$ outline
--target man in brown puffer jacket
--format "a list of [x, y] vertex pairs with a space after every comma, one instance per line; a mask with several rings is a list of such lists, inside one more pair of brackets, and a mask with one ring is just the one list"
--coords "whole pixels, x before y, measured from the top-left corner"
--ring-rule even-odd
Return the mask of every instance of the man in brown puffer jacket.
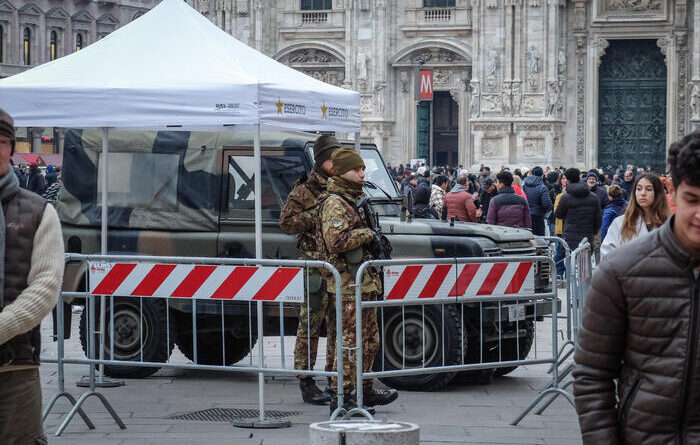
[[695, 132], [670, 146], [668, 160], [675, 191], [672, 196], [677, 208], [677, 214], [659, 229], [619, 248], [604, 259], [593, 277], [592, 289], [587, 298], [579, 340], [575, 355], [574, 393], [584, 444], [700, 444], [700, 240], [700, 132]]

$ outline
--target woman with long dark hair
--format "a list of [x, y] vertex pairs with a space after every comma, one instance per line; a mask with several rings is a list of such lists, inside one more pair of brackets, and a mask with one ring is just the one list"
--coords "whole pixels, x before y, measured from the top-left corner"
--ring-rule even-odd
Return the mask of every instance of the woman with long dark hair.
[[621, 245], [662, 226], [671, 215], [666, 198], [666, 192], [662, 183], [658, 176], [649, 173], [638, 176], [634, 185], [627, 208], [622, 216], [617, 217], [610, 226], [601, 247], [601, 256], [605, 256]]

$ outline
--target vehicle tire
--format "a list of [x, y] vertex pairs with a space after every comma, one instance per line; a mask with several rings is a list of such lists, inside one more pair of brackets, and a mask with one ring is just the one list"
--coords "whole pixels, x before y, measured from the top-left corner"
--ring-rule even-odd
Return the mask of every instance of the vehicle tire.
[[[225, 330], [222, 342], [221, 317], [198, 316], [197, 323], [197, 363], [209, 365], [230, 365], [238, 362], [248, 355], [257, 340], [257, 335], [254, 331], [252, 341], [247, 337], [236, 337], [231, 330]], [[189, 360], [194, 361], [192, 326], [192, 314], [177, 314], [176, 342], [180, 350]], [[248, 322], [244, 317], [236, 317], [235, 322]]]
[[[382, 359], [385, 370], [402, 369], [404, 359], [406, 369], [421, 367], [425, 356], [425, 367], [442, 366], [443, 356], [442, 339], [444, 338], [445, 365], [457, 364], [461, 363], [462, 351], [462, 323], [456, 308], [453, 304], [440, 305], [406, 306], [403, 311], [400, 307], [383, 307], [384, 329], [380, 334], [385, 341], [383, 345], [384, 356], [374, 360], [374, 369], [378, 371], [382, 369]], [[456, 372], [430, 373], [417, 375], [381, 378], [380, 380], [390, 386], [400, 389], [423, 391], [436, 391], [447, 385], [455, 376]], [[382, 326], [382, 308], [378, 312], [378, 320], [381, 332]], [[403, 357], [403, 335], [404, 329], [406, 333], [405, 348], [407, 354]], [[423, 354], [423, 341], [425, 341], [425, 354]], [[423, 313], [425, 320], [425, 329], [423, 329]], [[378, 354], [383, 354], [381, 345]], [[442, 310], [444, 306], [444, 326]], [[463, 345], [466, 349], [466, 337]]]
[[[501, 355], [501, 360], [524, 360], [528, 355], [532, 346], [534, 338], [534, 321], [523, 321], [518, 323], [518, 328], [526, 331], [524, 336], [520, 336], [519, 343], [520, 352], [518, 355], [518, 344], [515, 338], [508, 339], [500, 341], [502, 350]], [[517, 369], [517, 366], [511, 367], [496, 368], [494, 374], [498, 377], [504, 376]], [[496, 348], [489, 351], [490, 359], [495, 361], [499, 359], [498, 345]], [[512, 324], [513, 329], [515, 329], [515, 324]]]
[[[149, 298], [143, 298], [140, 305], [139, 298], [114, 298], [114, 326], [111, 325], [110, 304], [109, 296], [106, 300], [105, 319], [108, 327], [105, 331], [105, 359], [111, 359], [110, 333], [115, 332], [114, 347], [114, 359], [126, 361], [141, 361], [141, 342], [143, 346], [143, 362], [166, 362], [170, 356], [174, 346], [173, 328], [170, 329], [171, 338], [168, 346], [167, 329], [166, 303], [163, 299]], [[106, 376], [118, 378], [143, 378], [151, 375], [158, 371], [160, 367], [145, 367], [105, 365], [103, 370]], [[88, 312], [87, 307], [81, 314], [79, 327], [81, 344], [84, 352], [88, 354], [87, 333]], [[95, 307], [95, 329], [99, 331], [99, 298]], [[99, 358], [99, 334], [95, 334], [94, 346], [95, 350], [94, 358]], [[139, 328], [142, 318], [144, 324]]]

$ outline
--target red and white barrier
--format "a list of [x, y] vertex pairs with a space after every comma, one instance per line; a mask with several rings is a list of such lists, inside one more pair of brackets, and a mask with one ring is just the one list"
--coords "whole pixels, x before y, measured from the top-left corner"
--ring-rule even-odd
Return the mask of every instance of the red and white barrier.
[[94, 295], [212, 299], [243, 301], [271, 301], [304, 302], [304, 292], [303, 267], [233, 266], [139, 263], [115, 263], [89, 262], [89, 292]]
[[534, 268], [532, 262], [515, 262], [511, 263], [453, 264], [430, 265], [384, 266], [384, 295], [386, 300], [414, 300], [426, 298], [442, 298], [471, 297], [489, 295], [522, 295], [534, 293]]

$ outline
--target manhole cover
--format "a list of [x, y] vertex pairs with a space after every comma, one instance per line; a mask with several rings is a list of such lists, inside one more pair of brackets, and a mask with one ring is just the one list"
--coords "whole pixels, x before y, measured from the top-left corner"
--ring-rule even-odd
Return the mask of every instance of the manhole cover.
[[[168, 419], [196, 421], [221, 422], [230, 422], [240, 418], [255, 418], [259, 417], [259, 411], [256, 409], [243, 409], [221, 408], [213, 408], [186, 413], [178, 413], [167, 416]], [[265, 410], [266, 418], [281, 419], [302, 414], [302, 412], [296, 411], [285, 411]]]

